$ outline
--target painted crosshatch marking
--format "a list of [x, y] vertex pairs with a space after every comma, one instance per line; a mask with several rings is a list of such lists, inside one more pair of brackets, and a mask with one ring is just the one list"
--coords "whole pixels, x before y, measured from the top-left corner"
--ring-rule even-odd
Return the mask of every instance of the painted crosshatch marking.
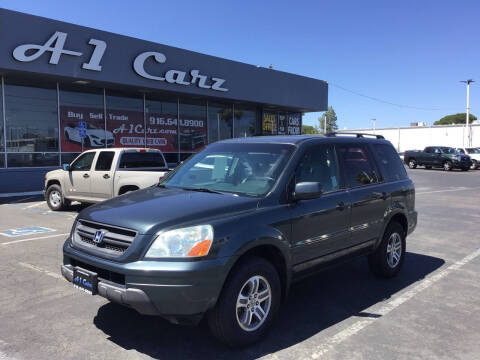
[[0, 236], [1, 235], [9, 237], [14, 237], [31, 235], [41, 233], [51, 232], [56, 231], [56, 230], [48, 228], [36, 226], [30, 226], [32, 227], [27, 227], [12, 229], [5, 230], [0, 232]]

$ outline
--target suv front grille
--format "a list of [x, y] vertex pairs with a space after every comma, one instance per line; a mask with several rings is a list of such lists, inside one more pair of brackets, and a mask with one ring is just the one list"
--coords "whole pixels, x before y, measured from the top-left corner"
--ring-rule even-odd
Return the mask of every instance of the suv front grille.
[[[136, 235], [136, 232], [132, 230], [120, 228], [108, 225], [95, 223], [93, 222], [83, 220], [79, 220], [75, 228], [73, 239], [74, 244], [100, 252], [115, 256], [120, 256], [127, 250], [133, 241]], [[96, 231], [103, 231], [104, 236], [102, 240], [99, 244], [94, 241]]]

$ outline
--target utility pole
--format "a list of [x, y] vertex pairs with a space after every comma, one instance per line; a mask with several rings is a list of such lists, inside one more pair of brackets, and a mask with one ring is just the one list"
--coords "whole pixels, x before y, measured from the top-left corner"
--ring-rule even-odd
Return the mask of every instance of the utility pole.
[[470, 79], [463, 81], [459, 81], [467, 84], [466, 107], [466, 141], [467, 144], [465, 146], [465, 138], [464, 136], [463, 142], [463, 146], [469, 147], [471, 146], [470, 131], [469, 117], [470, 111], [469, 101], [470, 93], [470, 84], [475, 81], [471, 79]]
[[327, 124], [327, 117], [325, 113], [324, 115], [324, 134], [326, 134]]

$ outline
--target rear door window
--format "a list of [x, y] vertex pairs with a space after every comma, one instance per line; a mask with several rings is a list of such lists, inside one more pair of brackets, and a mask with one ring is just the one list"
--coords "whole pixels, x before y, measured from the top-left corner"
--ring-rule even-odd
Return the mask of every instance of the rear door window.
[[364, 144], [341, 144], [337, 146], [337, 154], [342, 164], [346, 185], [351, 188], [354, 187], [363, 186], [373, 184], [380, 182], [375, 166], [371, 158], [367, 148]]
[[115, 153], [116, 152], [110, 151], [101, 151], [98, 157], [95, 168], [95, 171], [110, 171], [111, 169], [112, 163]]
[[385, 144], [373, 144], [372, 147], [381, 173], [386, 181], [395, 181], [405, 179], [407, 178], [407, 174], [404, 166], [396, 152], [392, 146]]
[[120, 161], [119, 168], [123, 170], [132, 169], [159, 168], [163, 168], [166, 166], [161, 153], [157, 152], [125, 152], [122, 156]]

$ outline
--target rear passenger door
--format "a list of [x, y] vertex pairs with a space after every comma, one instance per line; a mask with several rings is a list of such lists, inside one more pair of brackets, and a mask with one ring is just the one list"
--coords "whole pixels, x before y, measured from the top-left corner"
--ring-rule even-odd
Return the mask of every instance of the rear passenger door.
[[343, 176], [348, 189], [349, 199], [351, 206], [350, 231], [352, 237], [351, 242], [353, 246], [367, 246], [375, 240], [379, 235], [383, 228], [383, 223], [384, 215], [390, 200], [390, 195], [388, 191], [388, 187], [382, 180], [380, 176], [371, 152], [367, 143], [355, 143], [353, 144], [341, 144], [337, 146], [339, 159], [341, 163]]
[[94, 169], [91, 173], [91, 187], [92, 197], [100, 199], [108, 199], [112, 197], [113, 193], [114, 177], [115, 169], [114, 165], [115, 151], [100, 151], [95, 164]]
[[292, 252], [294, 265], [323, 256], [349, 246], [350, 235], [348, 230], [349, 218], [349, 211], [348, 196], [345, 189], [341, 188], [338, 163], [333, 145], [313, 145], [306, 151], [296, 170], [294, 183], [307, 182], [320, 182], [324, 192], [319, 198], [307, 200], [300, 200], [294, 204], [292, 217]]

